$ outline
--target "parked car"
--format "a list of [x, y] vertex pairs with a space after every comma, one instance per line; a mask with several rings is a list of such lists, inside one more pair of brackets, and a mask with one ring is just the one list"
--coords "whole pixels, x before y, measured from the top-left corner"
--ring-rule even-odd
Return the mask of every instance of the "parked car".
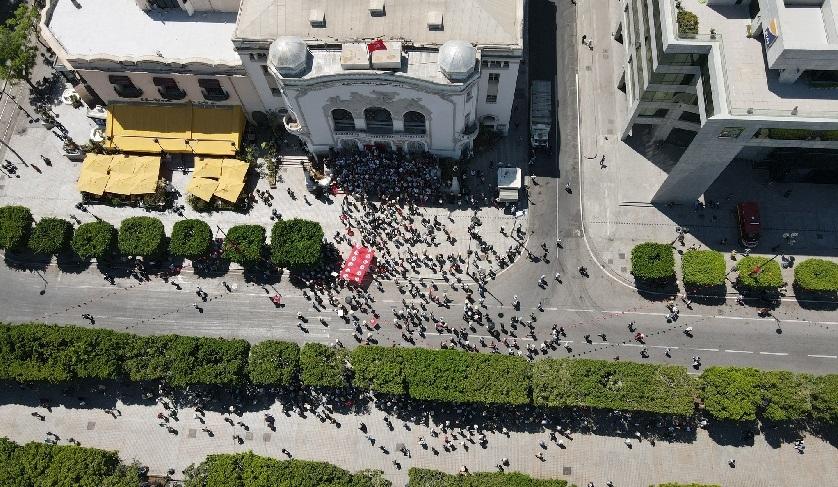
[[760, 237], [761, 228], [759, 208], [758, 203], [751, 201], [741, 202], [737, 205], [737, 216], [740, 241], [745, 247], [752, 248], [758, 245]]

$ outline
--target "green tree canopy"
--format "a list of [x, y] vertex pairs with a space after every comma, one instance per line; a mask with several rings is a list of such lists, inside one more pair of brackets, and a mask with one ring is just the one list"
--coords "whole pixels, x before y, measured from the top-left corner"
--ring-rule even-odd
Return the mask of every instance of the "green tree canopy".
[[271, 237], [271, 259], [273, 263], [281, 267], [290, 268], [303, 268], [315, 266], [321, 261], [323, 239], [324, 235], [321, 225], [317, 222], [300, 219], [293, 219], [289, 220], [281, 220], [273, 225]]
[[144, 216], [130, 217], [122, 221], [119, 231], [118, 242], [118, 246], [121, 253], [127, 256], [150, 257], [159, 255], [163, 249], [163, 245], [165, 241], [165, 231], [162, 222], [156, 218]]
[[5, 206], [0, 208], [0, 249], [15, 250], [25, 247], [28, 241], [32, 226], [33, 220], [30, 210], [22, 206]]
[[190, 259], [194, 259], [202, 257], [208, 254], [210, 250], [212, 238], [212, 232], [210, 227], [206, 222], [196, 219], [187, 219], [179, 221], [174, 224], [169, 246], [170, 253], [175, 256]]
[[34, 67], [37, 59], [37, 47], [33, 45], [33, 33], [36, 29], [39, 18], [39, 11], [35, 8], [22, 3], [16, 10], [12, 18], [7, 19], [4, 25], [0, 26], [0, 78], [12, 82], [23, 80], [32, 85], [30, 77], [31, 71]]
[[75, 231], [71, 245], [74, 251], [82, 258], [100, 258], [108, 256], [113, 253], [116, 236], [116, 230], [114, 226], [104, 221], [101, 220], [93, 222], [85, 223], [79, 226]]
[[73, 227], [69, 221], [57, 218], [44, 218], [37, 222], [29, 238], [29, 247], [34, 253], [48, 255], [55, 255], [61, 252], [67, 248], [72, 237]]

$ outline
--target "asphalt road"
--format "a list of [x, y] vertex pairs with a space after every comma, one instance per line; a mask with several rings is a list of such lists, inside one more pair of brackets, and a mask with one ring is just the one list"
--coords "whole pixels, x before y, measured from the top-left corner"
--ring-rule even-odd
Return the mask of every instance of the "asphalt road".
[[[529, 67], [532, 79], [555, 79], [556, 109], [555, 149], [549, 154], [540, 152], [530, 170], [538, 177], [530, 189], [528, 248], [533, 258], [525, 254], [490, 284], [486, 298], [487, 313], [498, 323], [509, 324], [509, 316], [535, 313], [537, 341], [549, 338], [549, 329], [555, 322], [567, 330], [568, 347], [549, 352], [551, 356], [569, 356], [691, 364], [691, 357], [699, 354], [705, 367], [714, 364], [731, 364], [822, 373], [838, 371], [838, 321], [828, 313], [802, 310], [793, 301], [778, 308], [774, 318], [758, 319], [754, 308], [737, 306], [731, 301], [684, 309], [677, 323], [667, 323], [663, 303], [640, 297], [637, 292], [603, 272], [592, 257], [591, 243], [584, 238], [580, 201], [585, 189], [580, 188], [575, 49], [575, 13], [572, 3], [532, 2]], [[332, 342], [337, 338], [347, 345], [353, 345], [353, 328], [329, 310], [316, 311], [288, 282], [278, 282], [274, 288], [283, 294], [286, 307], [277, 310], [268, 298], [276, 291], [246, 283], [234, 272], [223, 278], [237, 289], [227, 293], [219, 281], [201, 280], [186, 272], [178, 278], [182, 291], [155, 278], [144, 284], [130, 278], [118, 279], [115, 287], [106, 283], [95, 267], [78, 274], [62, 274], [53, 265], [43, 273], [18, 271], [0, 265], [0, 319], [13, 322], [31, 320], [92, 326], [80, 316], [87, 312], [97, 318], [93, 325], [143, 334], [172, 333], [246, 338], [252, 341], [267, 339]], [[404, 297], [393, 283], [385, 283], [383, 292], [373, 291], [383, 327], [373, 335], [381, 344], [405, 343], [392, 325], [393, 309], [400, 308]], [[433, 308], [433, 315], [460, 326], [464, 293], [448, 290], [454, 302], [451, 309]], [[634, 343], [626, 325], [631, 320], [647, 335], [648, 359], [640, 358], [641, 345]], [[416, 345], [435, 347], [450, 337], [430, 333]], [[203, 304], [194, 293], [198, 284], [210, 293], [209, 301]], [[304, 330], [297, 327], [296, 312], [301, 311], [309, 321]], [[511, 307], [513, 295], [519, 295], [524, 309], [519, 314]], [[477, 328], [471, 339], [473, 343], [482, 335], [489, 342], [485, 328]], [[522, 347], [527, 343], [523, 330], [512, 330]], [[582, 277], [575, 269], [583, 265], [589, 269], [590, 277]], [[551, 283], [541, 288], [536, 281], [544, 274]], [[696, 329], [692, 339], [682, 332], [687, 325]], [[562, 273], [562, 283], [551, 280], [556, 271]], [[329, 327], [319, 324], [319, 316], [326, 317]], [[556, 237], [563, 239], [561, 249], [556, 247]], [[665, 348], [671, 348], [671, 358], [664, 355]], [[591, 335], [591, 343], [586, 342], [583, 335]], [[192, 307], [200, 301], [201, 312]], [[546, 259], [541, 244], [548, 247]], [[545, 311], [535, 309], [540, 301]]]

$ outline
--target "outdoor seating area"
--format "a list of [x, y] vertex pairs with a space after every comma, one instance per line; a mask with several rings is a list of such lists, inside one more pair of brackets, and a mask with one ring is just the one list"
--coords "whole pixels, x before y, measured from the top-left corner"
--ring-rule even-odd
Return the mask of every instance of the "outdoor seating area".
[[161, 161], [159, 156], [88, 154], [83, 163], [77, 185], [79, 191], [93, 195], [98, 196], [108, 193], [128, 196], [155, 193], [159, 178]]
[[209, 158], [196, 158], [194, 173], [186, 191], [203, 201], [210, 202], [214, 196], [232, 203], [236, 203], [244, 188], [249, 165], [245, 162], [233, 159]]
[[216, 156], [232, 156], [237, 152], [245, 124], [244, 114], [240, 106], [203, 107], [188, 103], [175, 105], [133, 104], [112, 104], [108, 108], [105, 137], [106, 147], [124, 152], [155, 153], [180, 153]]

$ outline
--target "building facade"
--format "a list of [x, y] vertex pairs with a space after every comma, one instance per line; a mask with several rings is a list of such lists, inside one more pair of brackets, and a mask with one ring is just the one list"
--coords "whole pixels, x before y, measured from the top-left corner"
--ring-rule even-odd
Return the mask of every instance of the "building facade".
[[[651, 126], [654, 140], [671, 141], [686, 148], [653, 198], [655, 202], [692, 201], [699, 198], [733, 159], [772, 160], [780, 154], [838, 154], [838, 21], [831, 0], [752, 0], [710, 0], [706, 5], [693, 0], [623, 0], [623, 16], [614, 36], [624, 45], [624, 69], [618, 86], [625, 94], [627, 110], [623, 137], [629, 136], [637, 125]], [[686, 29], [690, 15], [683, 12], [696, 14], [698, 29]]]
[[421, 1], [411, 0], [300, 0], [293, 2], [274, 0], [86, 0], [80, 9], [70, 0], [49, 0], [42, 17], [41, 34], [57, 55], [59, 68], [64, 68], [105, 103], [184, 103], [241, 105], [251, 120], [262, 120], [270, 111], [281, 115], [287, 131], [300, 137], [312, 152], [323, 152], [334, 147], [377, 147], [410, 151], [429, 151], [441, 156], [458, 157], [469, 150], [481, 124], [503, 134], [507, 133], [522, 52], [524, 1], [464, 0]]

